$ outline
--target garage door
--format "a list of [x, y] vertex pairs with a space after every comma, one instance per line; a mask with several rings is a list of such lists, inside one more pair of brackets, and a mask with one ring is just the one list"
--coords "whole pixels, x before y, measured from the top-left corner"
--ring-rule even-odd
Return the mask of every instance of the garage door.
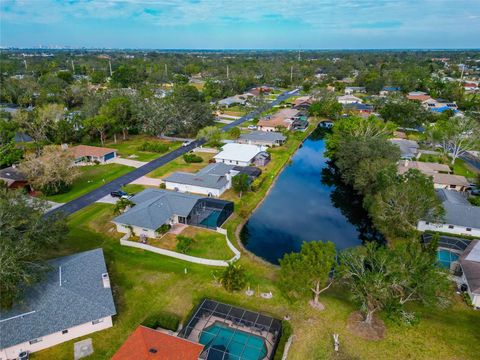
[[113, 152], [106, 154], [104, 157], [104, 161], [106, 161], [115, 157], [115, 152]]

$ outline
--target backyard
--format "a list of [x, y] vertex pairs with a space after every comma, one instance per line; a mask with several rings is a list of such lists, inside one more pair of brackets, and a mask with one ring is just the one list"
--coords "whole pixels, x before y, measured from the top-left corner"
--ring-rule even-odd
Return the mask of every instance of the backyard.
[[[124, 158], [131, 158], [134, 160], [149, 162], [159, 157], [165, 153], [173, 150], [179, 147], [182, 143], [178, 142], [174, 142], [144, 135], [129, 135], [127, 140], [123, 140], [119, 136], [116, 143], [109, 141], [104, 145], [107, 147], [117, 149], [118, 155]], [[164, 144], [164, 151], [157, 152], [149, 151], [142, 151], [138, 149], [146, 142], [153, 144], [160, 144], [160, 148]]]
[[80, 175], [74, 182], [69, 191], [65, 193], [44, 197], [48, 200], [61, 203], [67, 202], [75, 199], [119, 177], [133, 170], [133, 168], [128, 166], [117, 164], [107, 164], [105, 165], [91, 165], [79, 167]]
[[[140, 250], [120, 246], [117, 234], [109, 230], [112, 226], [105, 221], [111, 217], [112, 205], [95, 204], [73, 215], [69, 222], [71, 232], [54, 256], [103, 247], [112, 282], [117, 311], [112, 328], [85, 336], [93, 339], [94, 353], [90, 359], [109, 359], [134, 329], [148, 316], [161, 311], [174, 313], [184, 321], [193, 307], [204, 297], [208, 297], [268, 314], [280, 318], [289, 313], [296, 338], [289, 354], [289, 359], [326, 359], [330, 358], [353, 359], [403, 359], [407, 358], [424, 359], [475, 359], [480, 349], [478, 338], [478, 324], [480, 320], [480, 313], [472, 311], [456, 296], [450, 308], [443, 310], [426, 307], [413, 308], [421, 320], [418, 324], [411, 326], [399, 325], [385, 318], [388, 331], [383, 341], [366, 341], [351, 335], [346, 328], [347, 316], [357, 308], [346, 295], [345, 289], [338, 285], [322, 295], [322, 302], [327, 306], [324, 312], [315, 312], [304, 302], [291, 304], [281, 296], [275, 281], [277, 270], [272, 266], [262, 264], [243, 255], [240, 262], [247, 270], [251, 288], [263, 292], [272, 291], [274, 298], [266, 301], [257, 295], [251, 298], [242, 293], [230, 294], [218, 286], [213, 276], [214, 268], [192, 264]], [[32, 355], [32, 359], [71, 359], [73, 354], [73, 343], [80, 339], [76, 339]], [[332, 336], [334, 332], [340, 334], [340, 353], [337, 357], [333, 351]]]

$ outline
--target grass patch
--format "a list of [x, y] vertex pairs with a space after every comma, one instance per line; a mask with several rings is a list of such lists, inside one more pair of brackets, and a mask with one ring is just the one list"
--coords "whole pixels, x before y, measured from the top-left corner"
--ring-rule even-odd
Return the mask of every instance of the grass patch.
[[151, 186], [148, 186], [136, 184], [127, 184], [122, 187], [122, 190], [130, 194], [135, 194], [140, 192], [148, 188], [151, 188]]
[[149, 142], [153, 147], [156, 144], [168, 145], [169, 147], [168, 151], [171, 151], [177, 148], [181, 145], [179, 142], [173, 142], [144, 135], [139, 135], [135, 136], [129, 136], [127, 140], [117, 140], [117, 144], [112, 141], [107, 142], [105, 146], [108, 147], [117, 149], [119, 155], [124, 158], [128, 158], [134, 154], [133, 160], [144, 161], [146, 162], [151, 161], [161, 156], [162, 152], [144, 151], [139, 150], [145, 142]]
[[116, 164], [108, 164], [106, 165], [88, 165], [79, 167], [80, 175], [75, 181], [69, 191], [63, 194], [54, 195], [45, 197], [48, 200], [61, 203], [71, 201], [115, 179], [133, 170], [133, 168], [124, 165]]
[[463, 160], [459, 158], [458, 157], [455, 161], [454, 167], [453, 168], [454, 174], [465, 176], [463, 177], [474, 179], [477, 175], [477, 173]]
[[201, 153], [197, 152], [196, 155], [200, 156], [204, 160], [200, 163], [186, 163], [182, 156], [174, 160], [167, 164], [156, 169], [147, 175], [149, 177], [162, 178], [173, 172], [179, 171], [190, 172], [196, 172], [204, 167], [208, 164], [209, 160], [211, 160], [215, 154], [211, 153]]

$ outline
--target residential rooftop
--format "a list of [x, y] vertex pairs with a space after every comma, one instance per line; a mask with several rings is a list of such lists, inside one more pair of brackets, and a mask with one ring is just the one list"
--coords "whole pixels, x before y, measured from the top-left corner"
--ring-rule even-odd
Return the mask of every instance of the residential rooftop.
[[282, 134], [283, 133], [271, 131], [273, 132], [257, 131], [253, 131], [251, 132], [246, 134], [242, 134], [240, 135], [240, 139], [255, 141], [263, 141], [268, 142], [285, 141], [286, 137]]
[[227, 174], [233, 170], [235, 166], [222, 163], [214, 163], [208, 165], [196, 173], [176, 172], [165, 178], [164, 181], [182, 184], [198, 186], [215, 189], [221, 189], [228, 184]]
[[444, 223], [449, 224], [473, 228], [480, 228], [480, 207], [471, 205], [463, 194], [457, 191], [444, 189], [437, 189], [436, 191], [437, 195], [442, 202], [442, 204], [445, 210]]
[[51, 268], [45, 275], [44, 279], [33, 286], [26, 288], [20, 301], [9, 310], [0, 310], [0, 349], [6, 348], [79, 325], [116, 314], [111, 288], [104, 286], [102, 275], [107, 273], [104, 257], [103, 250], [100, 248], [51, 260], [47, 263]]
[[469, 245], [461, 256], [459, 260], [465, 277], [468, 283], [470, 291], [475, 294], [480, 295], [480, 240], [472, 240]]

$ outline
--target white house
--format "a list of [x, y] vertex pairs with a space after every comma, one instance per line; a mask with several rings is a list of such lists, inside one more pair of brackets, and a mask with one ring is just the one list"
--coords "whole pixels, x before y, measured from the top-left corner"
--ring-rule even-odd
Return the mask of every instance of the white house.
[[341, 104], [347, 104], [362, 103], [362, 99], [352, 95], [345, 95], [343, 96], [339, 96], [337, 97], [337, 101]]
[[222, 151], [214, 156], [215, 161], [219, 163], [224, 163], [229, 165], [248, 166], [255, 162], [256, 156], [263, 152], [265, 152], [267, 148], [263, 146], [252, 145], [248, 144], [228, 143], [222, 147]]
[[232, 178], [240, 172], [234, 170], [235, 166], [222, 163], [213, 163], [215, 164], [210, 164], [196, 173], [176, 172], [163, 179], [166, 186], [166, 189], [171, 190], [201, 194], [218, 197], [222, 195], [225, 191], [231, 188]]
[[366, 89], [365, 87], [361, 87], [347, 86], [349, 87], [345, 87], [344, 94], [347, 95], [351, 95], [354, 93], [366, 93]]
[[431, 231], [470, 236], [480, 236], [480, 207], [474, 206], [467, 200], [466, 194], [457, 191], [442, 189], [436, 189], [437, 195], [440, 199], [445, 210], [445, 214], [443, 222], [434, 222], [423, 220], [419, 221], [417, 228], [418, 230], [423, 231], [429, 230]]
[[463, 282], [467, 285], [467, 291], [469, 295], [473, 305], [476, 309], [480, 309], [480, 240], [472, 240], [461, 256], [459, 260], [460, 265], [462, 270], [462, 278]]
[[103, 254], [103, 250], [100, 248], [93, 250], [74, 254], [49, 261], [50, 269], [42, 281], [33, 286], [26, 289], [21, 303], [16, 304], [10, 309], [0, 311], [0, 360], [17, 359], [21, 353], [33, 353], [91, 333], [112, 327], [112, 316], [116, 314], [109, 278]]

